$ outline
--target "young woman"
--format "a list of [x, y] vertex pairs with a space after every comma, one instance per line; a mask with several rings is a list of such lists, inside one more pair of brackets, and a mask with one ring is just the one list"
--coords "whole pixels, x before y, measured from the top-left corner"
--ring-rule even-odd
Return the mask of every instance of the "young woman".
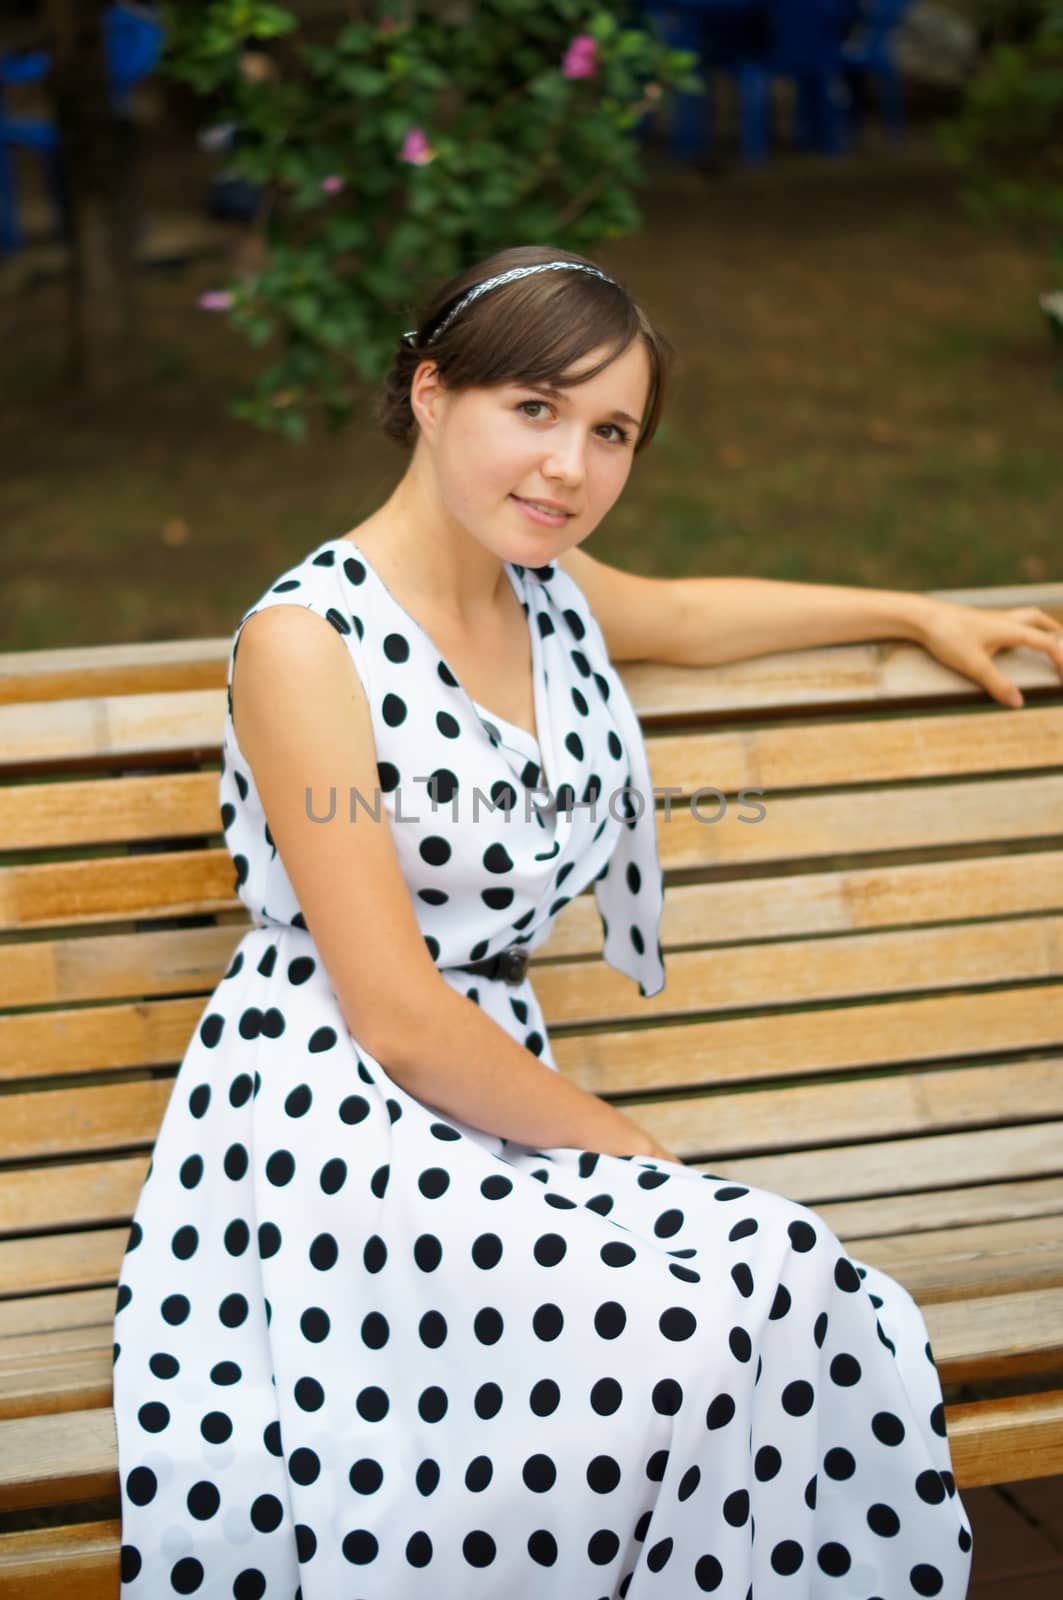
[[357, 529], [319, 544], [278, 579], [239, 622], [232, 644], [220, 801], [239, 894], [254, 920], [207, 1005], [175, 1080], [122, 1261], [115, 1325], [114, 1398], [123, 1512], [122, 1595], [391, 1600], [772, 1597], [965, 1595], [973, 1539], [952, 1475], [938, 1377], [921, 1313], [903, 1286], [848, 1254], [817, 1213], [784, 1197], [685, 1167], [623, 1112], [560, 1075], [525, 962], [571, 897], [593, 885], [608, 962], [653, 996], [665, 983], [658, 932], [662, 889], [649, 770], [638, 721], [609, 657], [708, 660], [827, 640], [908, 634], [1007, 696], [989, 654], [1007, 642], [1057, 647], [1042, 613], [978, 614], [908, 595], [736, 580], [721, 611], [702, 582], [637, 578], [595, 562], [578, 549], [616, 500], [656, 425], [672, 349], [621, 284], [579, 255], [530, 247], [501, 252], [444, 285], [399, 354], [381, 398], [380, 421], [413, 455], [393, 495]]

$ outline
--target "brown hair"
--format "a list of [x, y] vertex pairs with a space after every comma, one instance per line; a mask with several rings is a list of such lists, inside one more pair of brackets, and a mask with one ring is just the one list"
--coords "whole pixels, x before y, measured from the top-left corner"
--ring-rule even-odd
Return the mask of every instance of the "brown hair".
[[[441, 383], [451, 392], [512, 382], [545, 383], [567, 388], [598, 374], [641, 336], [647, 351], [651, 374], [649, 394], [634, 453], [644, 449], [656, 432], [675, 350], [623, 285], [604, 281], [590, 273], [543, 272], [500, 285], [470, 302], [429, 347], [425, 342], [450, 309], [478, 283], [512, 268], [556, 260], [598, 266], [583, 256], [535, 244], [501, 250], [445, 281], [418, 322], [415, 342], [400, 341], [395, 361], [374, 401], [375, 421], [388, 438], [408, 449], [415, 445], [420, 428], [410, 403], [411, 382], [419, 364], [427, 358], [437, 363]], [[605, 343], [612, 347], [604, 360], [575, 380], [561, 376], [574, 362]]]

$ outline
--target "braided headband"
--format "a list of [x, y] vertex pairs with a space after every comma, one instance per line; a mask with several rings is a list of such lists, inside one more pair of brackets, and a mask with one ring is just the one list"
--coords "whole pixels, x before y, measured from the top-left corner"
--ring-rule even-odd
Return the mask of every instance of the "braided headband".
[[[427, 340], [425, 345], [431, 345], [460, 311], [468, 304], [482, 294], [494, 287], [539, 272], [563, 269], [588, 272], [608, 282], [617, 283], [614, 279], [596, 267], [581, 263], [558, 260], [529, 266], [513, 268], [479, 283], [464, 295]], [[416, 330], [410, 330], [402, 335], [403, 342], [413, 345], [416, 341]]]

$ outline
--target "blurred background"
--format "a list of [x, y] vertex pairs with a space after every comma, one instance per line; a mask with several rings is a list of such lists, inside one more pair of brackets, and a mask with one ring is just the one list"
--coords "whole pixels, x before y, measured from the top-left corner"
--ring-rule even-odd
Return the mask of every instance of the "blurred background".
[[328, 0], [96, 6], [72, 0], [8, 0], [0, 27], [0, 570], [7, 649], [224, 635], [275, 573], [375, 510], [403, 471], [408, 457], [374, 431], [368, 406], [395, 344], [439, 279], [500, 246], [541, 241], [589, 254], [631, 287], [679, 350], [663, 425], [588, 547], [598, 557], [647, 574], [739, 574], [912, 589], [1059, 581], [1063, 497], [1063, 346], [1058, 341], [1063, 265], [1063, 7], [1033, 0], [708, 0], [679, 4], [328, 4]]

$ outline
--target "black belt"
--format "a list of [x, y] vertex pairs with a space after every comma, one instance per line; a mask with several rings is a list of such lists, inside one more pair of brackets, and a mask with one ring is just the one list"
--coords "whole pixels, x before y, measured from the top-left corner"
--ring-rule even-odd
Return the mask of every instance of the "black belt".
[[523, 981], [528, 965], [528, 950], [515, 946], [504, 949], [493, 957], [478, 962], [460, 965], [458, 969], [493, 978], [501, 978], [509, 985], [517, 985]]

